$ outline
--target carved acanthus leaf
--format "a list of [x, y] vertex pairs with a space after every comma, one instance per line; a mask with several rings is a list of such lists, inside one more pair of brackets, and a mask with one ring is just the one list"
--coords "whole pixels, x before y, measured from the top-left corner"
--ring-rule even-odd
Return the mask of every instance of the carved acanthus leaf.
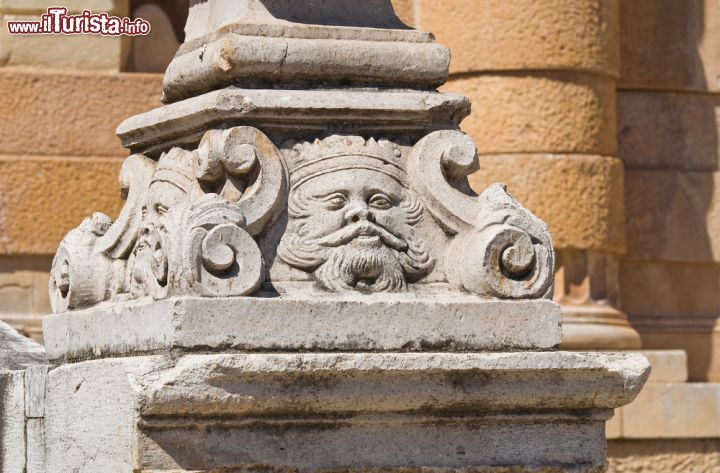
[[85, 219], [81, 225], [69, 233], [62, 241], [53, 261], [49, 281], [49, 292], [51, 307], [55, 313], [88, 307], [104, 300], [120, 287], [125, 266], [125, 260], [113, 260], [105, 255], [94, 251], [94, 247], [99, 237], [104, 236], [112, 224], [112, 220], [106, 215], [97, 212], [92, 217]]
[[105, 234], [96, 240], [94, 251], [98, 253], [103, 253], [114, 259], [120, 259], [127, 258], [136, 243], [139, 230], [142, 224], [142, 208], [145, 202], [148, 187], [156, 167], [155, 161], [143, 155], [132, 155], [124, 160], [120, 173], [120, 185], [122, 193], [126, 198], [126, 202], [117, 220]]
[[[218, 193], [229, 201], [238, 205], [246, 219], [245, 229], [252, 235], [258, 235], [284, 210], [287, 194], [288, 175], [283, 157], [268, 137], [260, 131], [251, 127], [236, 127], [226, 130], [214, 130], [205, 134], [196, 153], [195, 168], [198, 179], [205, 182], [217, 182], [226, 179]], [[235, 180], [242, 177], [248, 178], [240, 181]]]
[[158, 224], [149, 226], [144, 230], [135, 253], [133, 272], [133, 296], [138, 297], [148, 295], [156, 299], [179, 295], [192, 295], [213, 297], [246, 295], [256, 291], [262, 282], [264, 267], [261, 253], [257, 245], [248, 232], [243, 229], [245, 219], [241, 212], [216, 195], [207, 195], [191, 206], [175, 209], [166, 214]]
[[55, 312], [85, 308], [106, 300], [150, 296], [156, 299], [179, 295], [218, 296], [237, 296], [251, 294], [259, 288], [264, 276], [264, 264], [260, 250], [253, 237], [262, 233], [285, 208], [288, 176], [283, 158], [268, 137], [252, 127], [236, 127], [226, 130], [212, 130], [205, 134], [197, 151], [171, 148], [156, 162], [142, 155], [130, 156], [123, 164], [119, 180], [127, 202], [114, 225], [108, 216], [97, 214], [69, 233], [61, 245], [55, 258], [50, 286], [50, 294]]
[[408, 161], [408, 171], [413, 185], [438, 223], [448, 232], [455, 236], [446, 253], [446, 271], [449, 281], [456, 287], [484, 296], [511, 299], [550, 297], [553, 282], [554, 256], [550, 235], [544, 223], [507, 194], [505, 186], [496, 183], [477, 197], [468, 186], [466, 176], [480, 168], [474, 142], [460, 131], [447, 130], [432, 133], [423, 139], [413, 148]]
[[554, 279], [554, 252], [550, 235], [546, 225], [509, 195], [503, 184], [493, 184], [477, 198], [481, 208], [474, 227], [458, 234], [449, 249], [447, 263], [449, 280], [455, 285], [476, 294], [505, 299], [551, 298]]
[[476, 199], [472, 196], [462, 192], [458, 189], [464, 187], [466, 192], [470, 192], [466, 177], [479, 169], [476, 146], [469, 136], [459, 131], [445, 130], [431, 133], [418, 142], [409, 155], [407, 165], [408, 174], [414, 189], [419, 193], [428, 209], [438, 223], [447, 231], [454, 234], [473, 226], [480, 208]]

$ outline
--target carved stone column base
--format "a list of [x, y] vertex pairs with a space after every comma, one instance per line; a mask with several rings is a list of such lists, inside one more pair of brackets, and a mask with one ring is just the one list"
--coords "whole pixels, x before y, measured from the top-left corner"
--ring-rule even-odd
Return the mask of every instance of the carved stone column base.
[[625, 314], [610, 307], [563, 307], [563, 341], [560, 348], [568, 350], [592, 350], [600, 348], [614, 350], [628, 350], [641, 348], [641, 339], [638, 333], [629, 323]]
[[560, 348], [575, 350], [632, 350], [641, 348], [641, 340], [637, 331], [633, 329], [624, 313], [617, 309], [619, 305], [618, 282], [618, 261], [615, 255], [603, 252], [567, 249], [557, 251], [559, 268], [556, 274], [555, 299], [563, 308], [563, 341]]

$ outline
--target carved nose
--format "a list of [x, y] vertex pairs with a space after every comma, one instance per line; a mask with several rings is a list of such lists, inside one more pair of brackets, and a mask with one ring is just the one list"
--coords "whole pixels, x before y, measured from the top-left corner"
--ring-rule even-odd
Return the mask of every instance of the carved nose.
[[357, 206], [348, 210], [345, 217], [347, 223], [357, 223], [364, 220], [372, 221], [372, 215], [369, 209], [365, 206]]

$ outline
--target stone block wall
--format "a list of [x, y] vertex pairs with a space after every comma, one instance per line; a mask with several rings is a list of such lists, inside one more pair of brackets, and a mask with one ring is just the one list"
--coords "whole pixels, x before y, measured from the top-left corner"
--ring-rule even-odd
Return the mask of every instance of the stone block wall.
[[[0, 317], [37, 339], [41, 338], [39, 317], [49, 312], [47, 281], [51, 258], [64, 234], [96, 209], [116, 216], [121, 206], [118, 171], [126, 150], [122, 149], [114, 133], [116, 126], [125, 118], [159, 105], [161, 76], [157, 74], [136, 74], [122, 73], [127, 58], [122, 38], [86, 36], [9, 36], [4, 21], [17, 17], [37, 17], [48, 7], [58, 3], [41, 0], [0, 0], [0, 138]], [[71, 11], [105, 11], [124, 16], [128, 15], [128, 0], [73, 0], [61, 3]]]
[[678, 348], [688, 351], [690, 379], [697, 381], [720, 381], [720, 336], [716, 327], [720, 306], [720, 179], [718, 173], [720, 162], [720, 4], [712, 0], [657, 2], [650, 0], [621, 2], [622, 67], [618, 93], [618, 150], [626, 168], [625, 196], [627, 219], [628, 248], [619, 273], [624, 307], [641, 336], [645, 348]]

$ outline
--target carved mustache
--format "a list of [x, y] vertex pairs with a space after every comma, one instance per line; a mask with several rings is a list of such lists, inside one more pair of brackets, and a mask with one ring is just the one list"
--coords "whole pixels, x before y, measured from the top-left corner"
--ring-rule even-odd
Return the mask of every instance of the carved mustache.
[[317, 245], [329, 247], [336, 247], [346, 244], [359, 237], [376, 236], [380, 238], [387, 246], [398, 251], [403, 251], [407, 249], [408, 245], [406, 242], [395, 236], [385, 229], [370, 222], [364, 221], [343, 228], [329, 235], [314, 241]]

